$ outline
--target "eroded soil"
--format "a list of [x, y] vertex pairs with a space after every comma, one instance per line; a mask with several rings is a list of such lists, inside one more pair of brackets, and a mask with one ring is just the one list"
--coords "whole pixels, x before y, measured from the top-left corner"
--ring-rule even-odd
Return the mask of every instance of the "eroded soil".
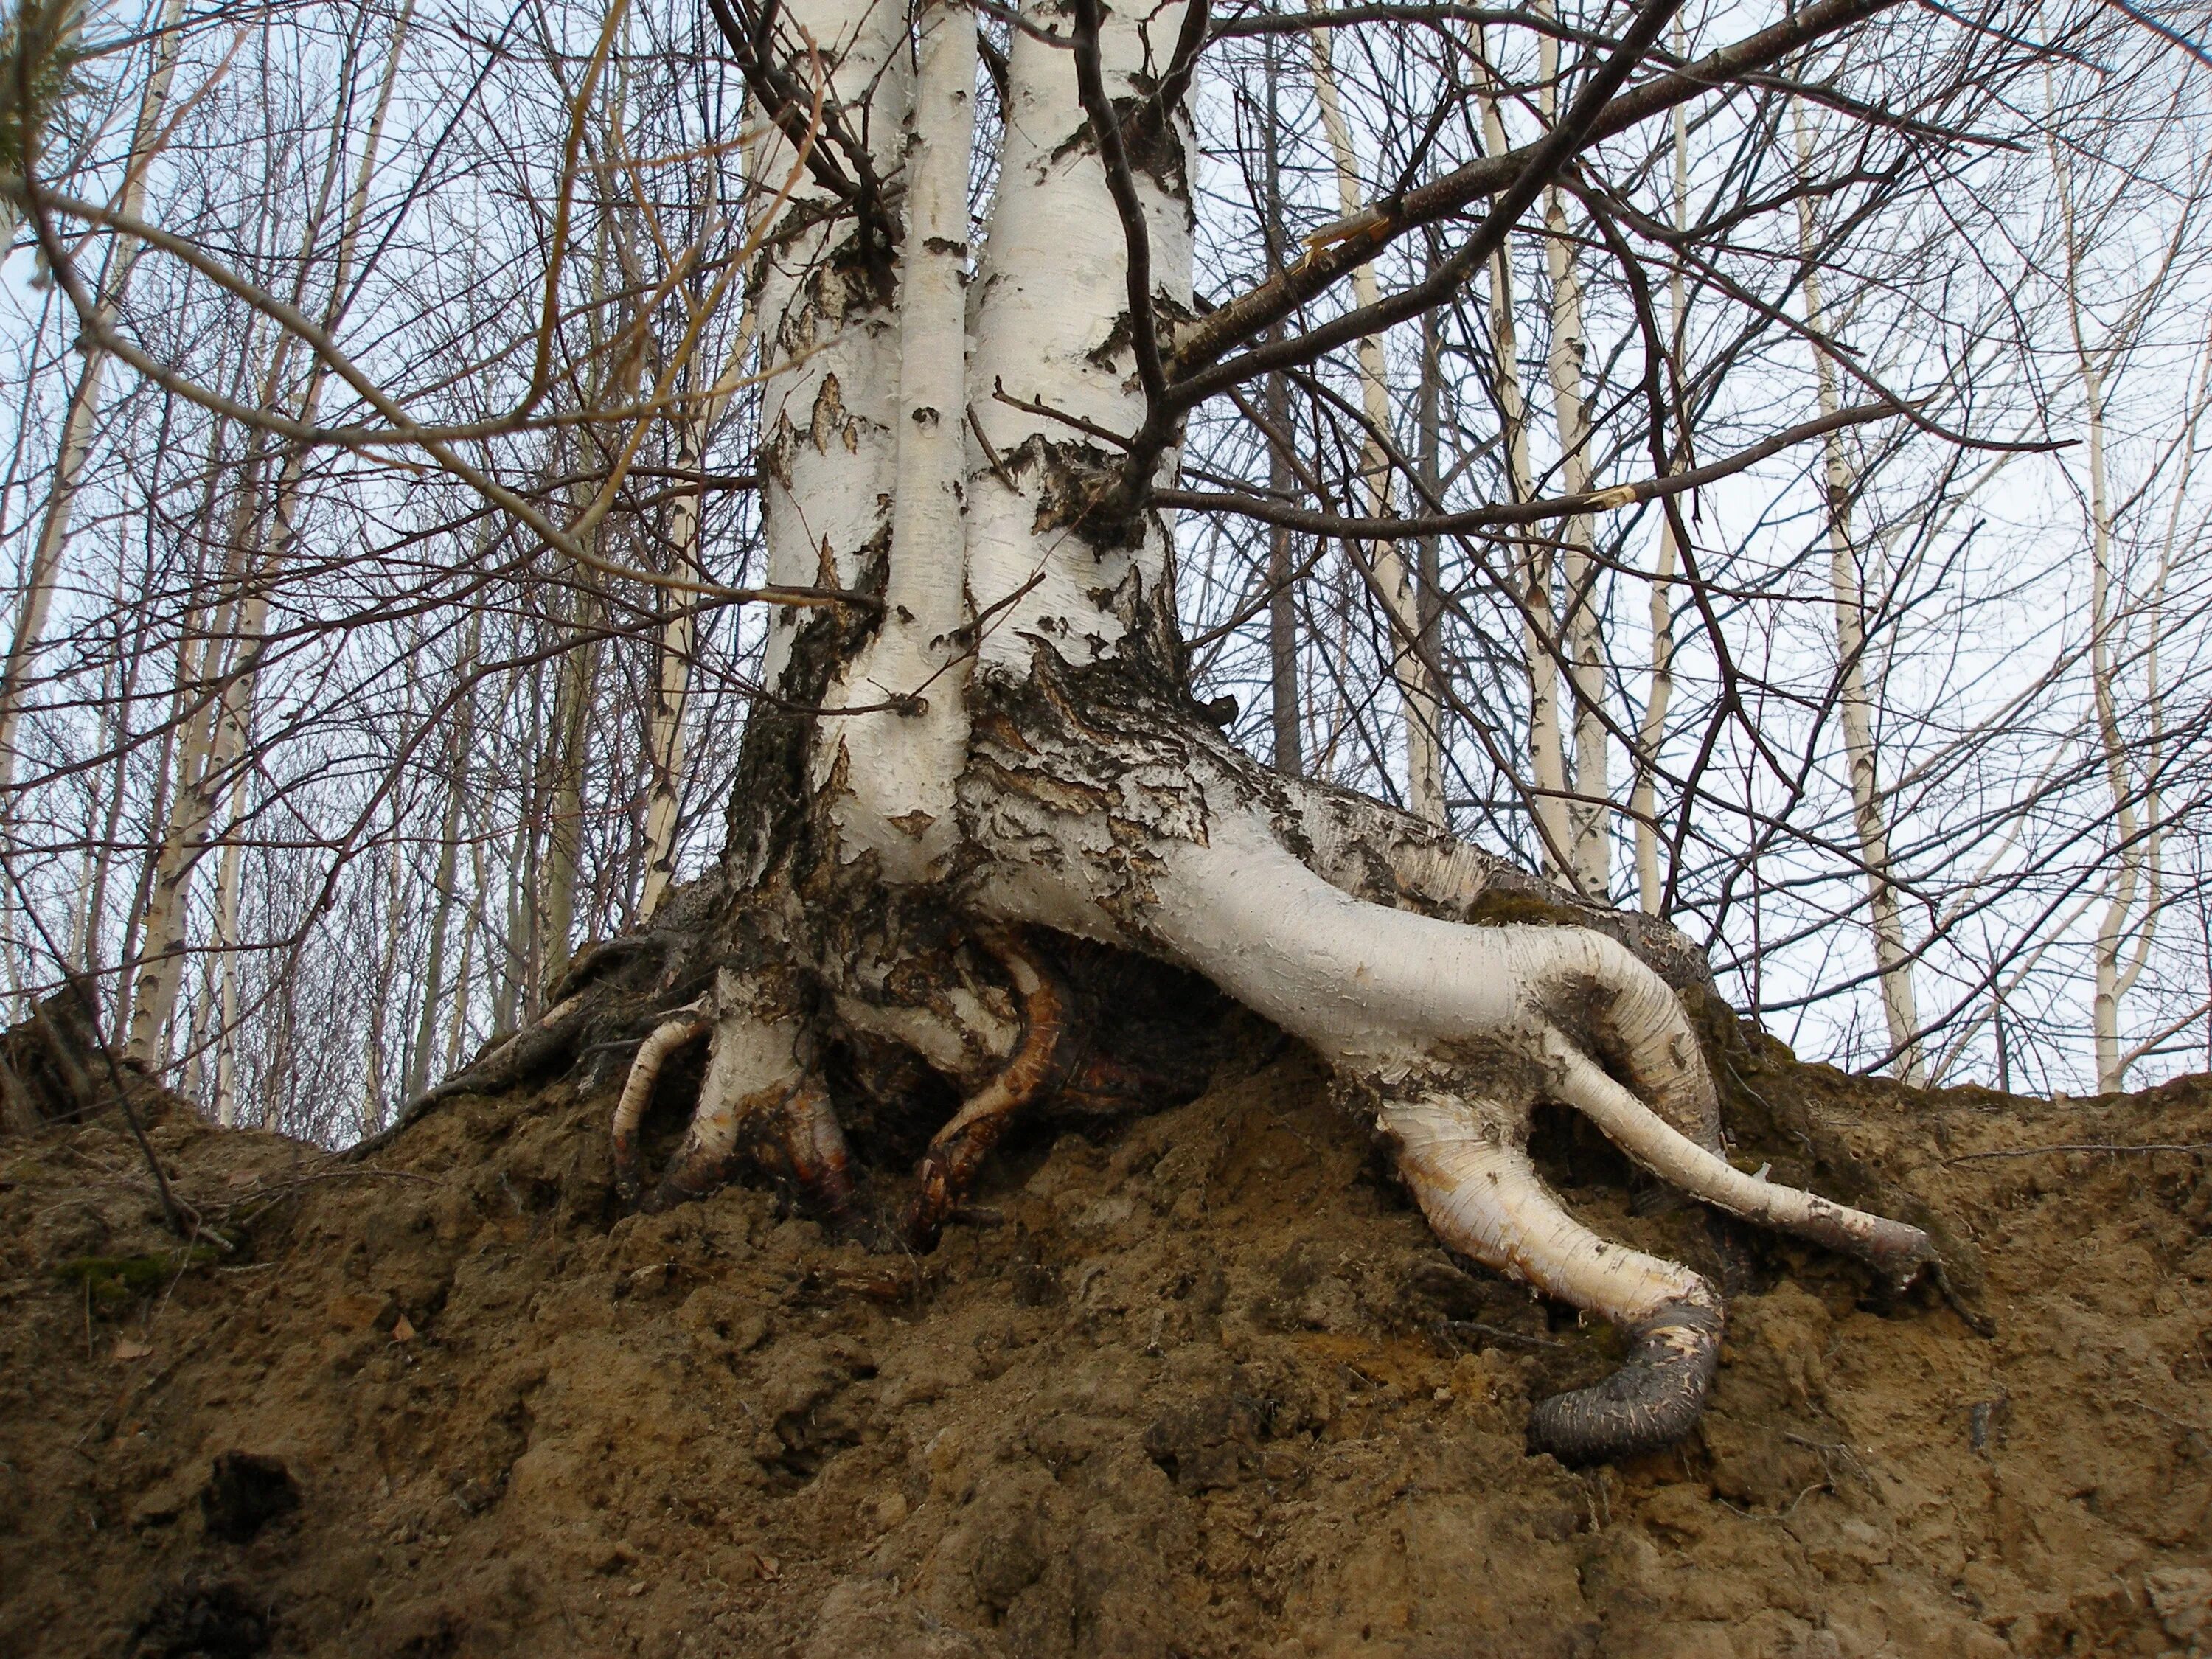
[[[363, 1167], [268, 1135], [212, 1130], [179, 1111], [152, 1133], [180, 1191], [238, 1243], [204, 1261], [168, 1256], [136, 1148], [116, 1127], [0, 1145], [0, 1652], [13, 1656], [794, 1655], [799, 1659], [982, 1656], [1902, 1656], [2212, 1652], [2212, 1176], [2200, 1152], [1986, 1155], [2053, 1146], [2197, 1146], [2212, 1139], [2212, 1096], [2201, 1079], [2142, 1096], [2054, 1104], [1967, 1091], [1913, 1097], [1773, 1059], [1743, 1087], [1794, 1101], [1897, 1202], [1917, 1199], [1978, 1249], [1994, 1335], [1979, 1336], [1930, 1288], [1894, 1300], [1844, 1263], [1642, 1199], [1610, 1151], [1556, 1126], [1551, 1167], [1577, 1209], [1613, 1235], [1685, 1256], [1734, 1290], [1724, 1365], [1702, 1431], [1679, 1450], [1585, 1473], [1523, 1452], [1528, 1400], [1606, 1368], [1612, 1337], [1442, 1254], [1349, 1118], [1296, 1053], [1232, 1064], [1203, 1099], [1097, 1139], [1042, 1133], [996, 1162], [972, 1218], [921, 1263], [866, 1256], [744, 1188], [659, 1218], [616, 1217], [599, 1103], [552, 1095], [449, 1104]], [[1771, 1129], [1739, 1151], [1802, 1179], [1807, 1143]]]

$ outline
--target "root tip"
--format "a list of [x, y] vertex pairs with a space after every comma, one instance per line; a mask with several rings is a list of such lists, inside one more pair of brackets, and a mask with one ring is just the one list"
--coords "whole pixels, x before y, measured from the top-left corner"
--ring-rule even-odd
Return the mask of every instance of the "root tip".
[[1717, 1304], [1684, 1300], [1668, 1304], [1632, 1328], [1630, 1357], [1620, 1369], [1597, 1384], [1540, 1401], [1531, 1412], [1527, 1437], [1532, 1453], [1548, 1453], [1570, 1464], [1588, 1464], [1662, 1448], [1680, 1439], [1696, 1425], [1718, 1362], [1723, 1316]]
[[1938, 1255], [1931, 1237], [1922, 1229], [1901, 1223], [1882, 1220], [1869, 1237], [1864, 1254], [1870, 1265], [1887, 1275], [1901, 1288], [1911, 1282], [1924, 1267], [1937, 1261]]

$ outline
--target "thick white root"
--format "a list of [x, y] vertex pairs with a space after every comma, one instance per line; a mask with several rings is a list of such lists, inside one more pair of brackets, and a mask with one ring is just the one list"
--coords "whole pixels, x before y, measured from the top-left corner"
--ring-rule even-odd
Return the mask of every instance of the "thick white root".
[[1682, 1135], [1569, 1043], [1553, 1037], [1562, 1100], [1581, 1110], [1629, 1155], [1662, 1179], [1738, 1217], [1793, 1234], [1863, 1260], [1894, 1278], [1905, 1278], [1934, 1256], [1933, 1244], [1923, 1231], [1745, 1173]]
[[1602, 1384], [1541, 1402], [1531, 1417], [1532, 1444], [1581, 1462], [1667, 1443], [1694, 1424], [1717, 1361], [1723, 1319], [1717, 1293], [1689, 1269], [1607, 1242], [1575, 1222], [1536, 1176], [1525, 1149], [1528, 1108], [1547, 1098], [1577, 1108], [1659, 1177], [1736, 1214], [1849, 1253], [1899, 1277], [1933, 1255], [1921, 1231], [1741, 1173], [1721, 1157], [1716, 1095], [1688, 1016], [1669, 988], [1619, 943], [1581, 928], [1462, 926], [1360, 901], [1323, 882], [1250, 815], [1223, 813], [1201, 842], [1175, 843], [1151, 879], [1152, 939], [1376, 1091], [1403, 1176], [1445, 1243], [1571, 1304], [1615, 1321], [1631, 1339], [1629, 1360]]
[[746, 987], [725, 972], [711, 1000], [717, 1012], [707, 1012], [705, 1000], [657, 1028], [640, 1049], [618, 1104], [614, 1124], [617, 1180], [627, 1200], [639, 1200], [641, 1179], [636, 1166], [635, 1129], [661, 1066], [684, 1044], [711, 1031], [712, 1045], [704, 1081], [684, 1141], [644, 1206], [652, 1210], [711, 1191], [728, 1178], [742, 1152], [798, 1187], [812, 1203], [841, 1218], [850, 1203], [850, 1174], [842, 1133], [817, 1079], [801, 1058], [804, 1024], [793, 1016], [758, 1012]]
[[626, 1201], [635, 1201], [641, 1188], [636, 1139], [638, 1128], [659, 1075], [667, 1060], [678, 1050], [709, 1033], [712, 1021], [699, 1005], [683, 1009], [655, 1028], [641, 1043], [633, 1060], [612, 1119], [611, 1137], [617, 1191]]
[[1656, 1449], [1678, 1439], [1696, 1422], [1716, 1368], [1723, 1321], [1719, 1297], [1702, 1278], [1679, 1264], [1622, 1247], [1589, 1231], [1568, 1214], [1536, 1174], [1525, 1150], [1460, 1102], [1427, 1099], [1385, 1107], [1380, 1126], [1398, 1142], [1400, 1168], [1437, 1234], [1448, 1245], [1547, 1293], [1609, 1318], [1631, 1338], [1627, 1362], [1599, 1384], [1541, 1401], [1531, 1413], [1531, 1448], [1578, 1462]]

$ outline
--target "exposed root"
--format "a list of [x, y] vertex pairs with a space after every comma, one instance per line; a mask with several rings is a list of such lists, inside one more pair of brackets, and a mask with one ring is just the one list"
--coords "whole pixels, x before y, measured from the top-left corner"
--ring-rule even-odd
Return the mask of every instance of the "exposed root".
[[[655, 1209], [712, 1191], [749, 1160], [832, 1229], [912, 1249], [931, 1248], [988, 1157], [1022, 1113], [1054, 1097], [1094, 1112], [1142, 1099], [1144, 1076], [1070, 1033], [1127, 1006], [1077, 976], [1064, 984], [1043, 931], [1167, 959], [1310, 1043], [1352, 1086], [1380, 1102], [1380, 1128], [1395, 1141], [1400, 1170], [1444, 1243], [1560, 1300], [1615, 1322], [1632, 1344], [1626, 1364], [1604, 1382], [1541, 1403], [1530, 1421], [1531, 1446], [1579, 1462], [1667, 1444], [1695, 1424], [1717, 1363], [1723, 1315], [1717, 1291], [1686, 1267], [1606, 1240], [1572, 1218], [1539, 1178], [1527, 1151], [1529, 1109], [1544, 1098], [1577, 1107], [1644, 1167], [1684, 1193], [1906, 1276], [1934, 1255], [1922, 1231], [1735, 1170], [1723, 1155], [1716, 1092], [1692, 1025], [1677, 994], [1629, 943], [1582, 927], [1523, 922], [1482, 927], [1360, 898], [1305, 864], [1251, 804], [1258, 792], [1204, 817], [1202, 836], [1162, 833], [1141, 862], [1105, 836], [1085, 860], [1006, 855], [996, 876], [908, 933], [885, 919], [861, 953], [828, 943], [794, 971], [721, 969], [713, 998], [659, 1023], [636, 1055], [613, 1123], [617, 1177], [626, 1197], [640, 1190], [636, 1129], [659, 1071], [715, 1009], [708, 1072], [685, 1141], [645, 1205]], [[881, 1229], [859, 1200], [852, 1160], [823, 1074], [823, 1044], [839, 1030], [899, 1050], [969, 1092], [920, 1159], [918, 1189], [896, 1229]], [[1407, 855], [1367, 884], [1392, 894], [1479, 885], [1480, 863], [1407, 838]], [[971, 945], [995, 958], [1020, 1001], [1017, 1034], [998, 988], [973, 981]], [[866, 1092], [872, 1072], [845, 1079]]]
[[[684, 1141], [641, 1207], [654, 1212], [714, 1191], [748, 1158], [794, 1186], [808, 1200], [841, 1214], [850, 1207], [850, 1179], [843, 1140], [811, 1059], [811, 1047], [800, 1018], [761, 1002], [758, 988], [725, 970], [714, 994], [713, 1043], [701, 1094]], [[681, 1041], [672, 1036], [665, 1057]]]
[[713, 1024], [702, 1008], [695, 1004], [659, 1024], [641, 1044], [628, 1075], [611, 1125], [617, 1191], [625, 1203], [635, 1203], [641, 1190], [636, 1141], [638, 1127], [665, 1061], [678, 1050], [708, 1034]]
[[[1526, 1152], [1528, 1109], [1545, 1097], [1577, 1107], [1653, 1174], [1733, 1213], [1853, 1255], [1892, 1276], [1906, 1277], [1934, 1254], [1922, 1231], [1738, 1172], [1721, 1155], [1715, 1090], [1686, 1010], [1662, 978], [1620, 941], [1577, 927], [1469, 927], [1356, 899], [1300, 862], [1267, 824], [1231, 811], [1208, 823], [1205, 841], [1165, 843], [1145, 916], [1156, 942], [1314, 1047], [1382, 1101], [1381, 1127], [1398, 1141], [1400, 1170], [1440, 1237], [1453, 1248], [1625, 1328], [1635, 1346], [1618, 1376], [1539, 1411], [1537, 1443], [1584, 1460], [1661, 1443], [1693, 1424], [1712, 1370], [1721, 1320], [1718, 1294], [1689, 1269], [1599, 1237], [1570, 1217], [1537, 1176]], [[1409, 1080], [1426, 1076], [1425, 1093], [1407, 1100]]]
[[512, 1088], [569, 1056], [590, 1013], [585, 998], [574, 994], [548, 1007], [537, 1020], [495, 1042], [467, 1066], [424, 1091], [406, 1107], [398, 1122], [410, 1123], [441, 1101], [465, 1094], [493, 1094]]
[[1496, 1117], [1456, 1101], [1431, 1098], [1385, 1107], [1380, 1127], [1398, 1143], [1400, 1170], [1438, 1236], [1450, 1247], [1544, 1292], [1625, 1325], [1647, 1320], [1677, 1302], [1713, 1300], [1712, 1291], [1697, 1274], [1675, 1263], [1631, 1249], [1596, 1235], [1569, 1214], [1538, 1175], [1522, 1144]]
[[[839, 1233], [867, 1231], [867, 1220], [858, 1206], [848, 1147], [828, 1094], [818, 1079], [810, 1074], [801, 1079], [770, 1110], [744, 1113], [739, 1122], [740, 1150], [756, 1166], [792, 1188], [805, 1211]], [[726, 1161], [693, 1169], [680, 1162], [665, 1179], [653, 1206], [659, 1208], [706, 1190], [726, 1179]]]
[[1682, 1266], [1606, 1241], [1570, 1217], [1535, 1172], [1523, 1148], [1458, 1103], [1431, 1100], [1385, 1109], [1382, 1126], [1399, 1140], [1401, 1168], [1437, 1232], [1449, 1246], [1547, 1293], [1611, 1318], [1632, 1340], [1624, 1366], [1597, 1385], [1541, 1401], [1534, 1410], [1528, 1431], [1530, 1448], [1580, 1463], [1669, 1444], [1695, 1424], [1717, 1364], [1723, 1320], [1719, 1297], [1703, 1279]]
[[1922, 1230], [1832, 1202], [1819, 1196], [1747, 1174], [1681, 1134], [1577, 1050], [1562, 1043], [1556, 1054], [1562, 1073], [1560, 1093], [1636, 1160], [1668, 1183], [1743, 1218], [1800, 1237], [1867, 1262], [1894, 1279], [1906, 1279], [1936, 1255], [1932, 1242]]
[[1723, 1322], [1718, 1303], [1685, 1300], [1624, 1328], [1632, 1343], [1626, 1362], [1596, 1385], [1551, 1396], [1533, 1407], [1527, 1431], [1531, 1451], [1550, 1453], [1570, 1464], [1591, 1462], [1662, 1448], [1680, 1439], [1695, 1425], [1717, 1368]]
[[920, 1185], [899, 1230], [905, 1243], [917, 1250], [934, 1246], [945, 1221], [957, 1208], [979, 1168], [1020, 1111], [1058, 1089], [1066, 1069], [1064, 1053], [1068, 999], [1066, 988], [1044, 962], [1007, 934], [993, 932], [978, 939], [1003, 964], [1022, 1000], [1024, 1028], [1016, 1048], [997, 1075], [935, 1133], [919, 1166]]

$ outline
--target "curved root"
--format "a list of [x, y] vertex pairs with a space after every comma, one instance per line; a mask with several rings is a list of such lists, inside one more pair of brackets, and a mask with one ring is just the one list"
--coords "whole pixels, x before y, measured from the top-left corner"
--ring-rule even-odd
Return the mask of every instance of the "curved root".
[[[1531, 1419], [1532, 1445], [1583, 1462], [1665, 1444], [1694, 1424], [1717, 1362], [1723, 1315], [1716, 1291], [1686, 1267], [1603, 1240], [1570, 1217], [1537, 1176], [1525, 1149], [1528, 1107], [1544, 1097], [1578, 1108], [1656, 1176], [1734, 1213], [1849, 1253], [1894, 1276], [1907, 1275], [1934, 1253], [1920, 1231], [1741, 1173], [1721, 1157], [1716, 1095], [1687, 1013], [1668, 985], [1620, 942], [1580, 928], [1459, 925], [1355, 899], [1308, 869], [1261, 820], [1224, 811], [1201, 842], [1173, 844], [1152, 879], [1151, 939], [1385, 1097], [1380, 1126], [1397, 1140], [1400, 1170], [1438, 1234], [1449, 1246], [1621, 1327], [1632, 1342], [1628, 1361], [1606, 1382], [1541, 1403]], [[1425, 1097], [1405, 1101], [1407, 1078], [1437, 1079]], [[1461, 1102], [1448, 1092], [1468, 1082], [1493, 1097]], [[1627, 1079], [1616, 1082], [1593, 1053]]]
[[[859, 1208], [848, 1147], [828, 1093], [818, 1078], [810, 1073], [804, 1075], [772, 1103], [758, 1096], [747, 1102], [738, 1120], [744, 1153], [756, 1165], [794, 1190], [803, 1208], [839, 1234], [866, 1231], [866, 1220]], [[656, 1199], [663, 1205], [695, 1196], [726, 1179], [728, 1159], [672, 1168]]]
[[1382, 1126], [1398, 1140], [1400, 1167], [1437, 1233], [1449, 1246], [1552, 1296], [1605, 1316], [1631, 1335], [1626, 1363], [1601, 1383], [1540, 1402], [1528, 1425], [1531, 1449], [1584, 1462], [1653, 1449], [1680, 1437], [1696, 1421], [1717, 1364], [1723, 1318], [1718, 1296], [1701, 1277], [1678, 1264], [1613, 1244], [1570, 1217], [1538, 1175], [1524, 1149], [1507, 1137], [1498, 1120], [1456, 1102], [1432, 1099], [1386, 1107]]
[[1893, 1279], [1905, 1279], [1934, 1257], [1934, 1245], [1923, 1231], [1742, 1172], [1681, 1134], [1579, 1052], [1561, 1048], [1561, 1094], [1633, 1158], [1663, 1180], [1733, 1214], [1860, 1259]]
[[1664, 1307], [1645, 1321], [1625, 1322], [1624, 1332], [1630, 1339], [1630, 1354], [1620, 1368], [1594, 1386], [1548, 1397], [1533, 1407], [1527, 1431], [1529, 1448], [1571, 1463], [1588, 1463], [1663, 1448], [1686, 1436], [1698, 1420], [1717, 1364], [1723, 1321], [1719, 1304], [1686, 1301]]
[[708, 1033], [712, 1023], [696, 1004], [660, 1024], [641, 1044], [629, 1073], [613, 1116], [611, 1130], [617, 1191], [625, 1203], [635, 1203], [641, 1188], [636, 1139], [638, 1127], [661, 1070], [671, 1055]]
[[713, 1042], [704, 1082], [684, 1141], [641, 1207], [652, 1212], [711, 1192], [726, 1182], [739, 1158], [748, 1158], [796, 1188], [803, 1202], [836, 1224], [849, 1224], [854, 1218], [854, 1188], [844, 1136], [817, 1075], [799, 1057], [805, 1031], [797, 1018], [756, 1012], [743, 985], [726, 973], [714, 1000], [723, 1012], [709, 1016], [702, 1001], [659, 1025], [639, 1048], [612, 1122], [617, 1185], [626, 1200], [637, 1201], [642, 1184], [635, 1134], [659, 1072], [672, 1054], [711, 1030]]
[[1017, 1047], [993, 1080], [969, 1099], [933, 1136], [919, 1167], [920, 1184], [902, 1224], [902, 1236], [913, 1249], [927, 1249], [935, 1243], [945, 1221], [957, 1207], [982, 1162], [1022, 1109], [1055, 1091], [1066, 1073], [1062, 1053], [1067, 1012], [1067, 992], [1044, 962], [1006, 934], [994, 932], [977, 936], [1006, 970], [1022, 1000], [1024, 1025]]

